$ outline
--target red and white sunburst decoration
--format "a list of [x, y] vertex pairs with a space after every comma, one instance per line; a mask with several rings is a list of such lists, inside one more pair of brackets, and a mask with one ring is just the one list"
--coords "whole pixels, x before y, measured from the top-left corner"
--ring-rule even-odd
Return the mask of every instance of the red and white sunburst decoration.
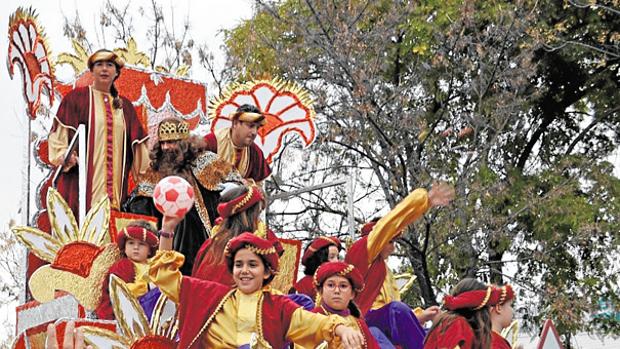
[[276, 80], [268, 81], [254, 81], [232, 87], [220, 98], [211, 103], [211, 131], [231, 126], [230, 118], [241, 104], [250, 104], [259, 108], [266, 117], [266, 124], [259, 129], [257, 137], [255, 141], [262, 149], [267, 161], [271, 163], [280, 150], [285, 136], [290, 133], [296, 133], [303, 140], [304, 149], [311, 145], [316, 138], [315, 113], [307, 91], [292, 83], [287, 83]]
[[19, 67], [22, 73], [24, 88], [24, 97], [27, 102], [27, 107], [30, 118], [35, 120], [37, 111], [41, 103], [41, 96], [43, 91], [46, 90], [51, 105], [53, 104], [54, 96], [52, 92], [54, 87], [54, 76], [53, 69], [48, 59], [49, 51], [45, 42], [45, 36], [41, 28], [37, 25], [35, 12], [31, 9], [20, 8], [9, 18], [9, 36], [8, 59], [7, 63], [10, 77], [13, 78], [15, 64]]

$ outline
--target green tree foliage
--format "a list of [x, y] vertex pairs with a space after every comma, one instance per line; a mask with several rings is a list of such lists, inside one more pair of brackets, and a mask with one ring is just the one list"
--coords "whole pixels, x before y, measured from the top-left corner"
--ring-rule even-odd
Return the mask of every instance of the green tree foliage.
[[[593, 317], [601, 299], [619, 310], [618, 287], [619, 182], [608, 159], [619, 143], [618, 43], [620, 20], [614, 0], [598, 6], [570, 1], [379, 1], [259, 1], [254, 17], [225, 34], [229, 66], [242, 80], [276, 76], [297, 81], [313, 92], [321, 131], [314, 148], [303, 154], [300, 168], [291, 169], [290, 154], [274, 165], [280, 177], [292, 178], [285, 183], [278, 178], [271, 184], [283, 190], [354, 175], [361, 181], [356, 192], [358, 224], [372, 217], [385, 205], [392, 207], [409, 192], [438, 178], [455, 183], [458, 198], [450, 208], [432, 211], [405, 233], [398, 250], [418, 277], [409, 299], [431, 305], [461, 277], [476, 276], [490, 282], [512, 282], [520, 287], [519, 309], [527, 327], [539, 326], [543, 318], [553, 317], [567, 342], [576, 331], [620, 334], [620, 325], [612, 319]], [[272, 211], [269, 222], [291, 231], [325, 228], [327, 217], [347, 215], [342, 187], [302, 197], [303, 210], [281, 214]]]

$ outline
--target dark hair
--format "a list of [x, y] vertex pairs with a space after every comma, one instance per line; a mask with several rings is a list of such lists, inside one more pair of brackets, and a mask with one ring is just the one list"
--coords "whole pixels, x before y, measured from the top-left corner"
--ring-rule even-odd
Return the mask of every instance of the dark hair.
[[248, 104], [243, 104], [237, 108], [236, 113], [250, 112], [253, 113], [261, 113], [260, 109], [254, 105]]
[[[486, 349], [490, 348], [491, 342], [491, 323], [489, 309], [488, 305], [479, 310], [469, 309], [461, 309], [448, 311], [440, 315], [437, 321], [432, 326], [426, 337], [425, 342], [431, 335], [435, 331], [441, 330], [445, 331], [453, 321], [460, 317], [464, 318], [468, 322], [474, 334], [472, 349]], [[488, 286], [473, 278], [465, 278], [458, 283], [453, 289], [451, 293], [454, 297], [467, 291], [480, 290], [485, 290]], [[435, 335], [442, 336], [446, 334], [443, 332]]]
[[[145, 220], [135, 220], [128, 223], [126, 227], [136, 227], [143, 228], [156, 235], [157, 235], [156, 231], [157, 231], [153, 224]], [[154, 256], [158, 249], [158, 245], [154, 247], [149, 245], [149, 249], [150, 247], [148, 258]], [[123, 258], [127, 258], [125, 251], [125, 245], [119, 246], [120, 253]], [[126, 244], [126, 239], [125, 242]]]
[[[329, 251], [329, 247], [334, 245], [330, 244], [330, 245], [324, 247], [318, 250], [304, 263], [301, 263], [305, 266], [304, 271], [305, 275], [313, 276], [317, 268], [322, 264], [328, 261]], [[309, 244], [306, 251], [310, 246]]]
[[[257, 230], [258, 226], [258, 220], [260, 213], [263, 209], [263, 204], [260, 202], [243, 211], [242, 211], [222, 220], [219, 226], [219, 230], [213, 239], [213, 241], [207, 248], [205, 252], [206, 259], [203, 263], [212, 263], [217, 264], [221, 263], [224, 258], [224, 250], [227, 243], [233, 238], [240, 235], [245, 232], [253, 232]], [[230, 190], [220, 197], [220, 203], [226, 203], [247, 193], [248, 188], [244, 186], [240, 186]]]
[[[269, 265], [264, 257], [265, 256], [259, 255], [261, 254], [256, 254], [260, 259], [265, 269], [266, 270], [270, 271], [270, 275], [267, 279], [263, 279], [262, 285], [264, 286], [269, 284], [275, 277], [276, 276], [276, 272], [269, 267]], [[228, 270], [231, 275], [233, 274], [234, 263], [234, 259], [237, 253], [241, 248], [236, 251], [232, 257], [233, 258], [226, 259], [226, 263], [227, 267]]]
[[191, 182], [192, 175], [191, 168], [193, 161], [197, 158], [200, 153], [206, 149], [206, 144], [203, 139], [197, 136], [191, 136], [187, 140], [177, 140], [178, 149], [167, 151], [173, 156], [169, 156], [162, 150], [160, 141], [155, 143], [149, 154], [151, 168], [163, 176], [176, 175], [180, 176]]
[[240, 106], [239, 106], [233, 115], [232, 114], [231, 120], [233, 123], [238, 122], [238, 119], [240, 115], [247, 112], [250, 113], [257, 113], [261, 114], [262, 113], [259, 108], [253, 105], [249, 104], [244, 104]]

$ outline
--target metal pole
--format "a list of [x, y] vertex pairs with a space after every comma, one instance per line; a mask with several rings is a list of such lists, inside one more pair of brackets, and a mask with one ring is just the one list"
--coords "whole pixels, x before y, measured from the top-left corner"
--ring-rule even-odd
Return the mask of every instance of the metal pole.
[[304, 193], [325, 188], [343, 184], [347, 183], [346, 179], [341, 181], [329, 182], [307, 187], [300, 189], [288, 192], [281, 192], [270, 196], [269, 198], [270, 202], [277, 200], [287, 199], [294, 196]]
[[[31, 147], [32, 121], [28, 114], [27, 117], [27, 139], [25, 149], [26, 174], [22, 184], [22, 198], [23, 198], [21, 210], [22, 214], [22, 225], [30, 225], [30, 191], [31, 169], [30, 153]], [[22, 247], [18, 250], [22, 253], [24, 262], [22, 265], [24, 266], [23, 272], [24, 280], [28, 280], [28, 250], [24, 247]], [[27, 282], [24, 282], [24, 287], [20, 289], [19, 300], [20, 304], [24, 304], [26, 302], [27, 288]]]
[[83, 225], [86, 213], [86, 159], [87, 155], [85, 136], [85, 127], [83, 124], [79, 124], [77, 132], [78, 132], [78, 164], [79, 178], [78, 182], [79, 184], [79, 218], [78, 223], [80, 228]]
[[355, 231], [354, 208], [354, 188], [355, 180], [354, 176], [350, 176], [348, 180], [348, 196], [347, 194], [348, 200], [348, 221], [349, 235], [352, 242], [354, 241], [355, 237]]

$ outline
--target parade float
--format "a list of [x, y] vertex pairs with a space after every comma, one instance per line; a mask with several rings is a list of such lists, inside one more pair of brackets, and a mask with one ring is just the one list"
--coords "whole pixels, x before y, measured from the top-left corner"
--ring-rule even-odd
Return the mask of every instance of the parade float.
[[[24, 186], [24, 196], [34, 201], [26, 200], [22, 213], [26, 215], [26, 225], [13, 228], [13, 232], [28, 249], [26, 279], [25, 302], [16, 308], [16, 337], [13, 348], [45, 348], [47, 324], [56, 323], [59, 343], [67, 322], [71, 320], [100, 339], [101, 347], [140, 348], [170, 347], [177, 330], [174, 305], [162, 296], [150, 321], [145, 316], [120, 281], [112, 279], [110, 289], [117, 321], [93, 319], [92, 311], [98, 303], [107, 268], [119, 258], [118, 249], [113, 247], [116, 233], [134, 219], [145, 218], [156, 222], [156, 218], [142, 217], [113, 210], [107, 200], [94, 204], [88, 213], [83, 208], [76, 216], [53, 186], [57, 170], [48, 159], [48, 142], [44, 137], [28, 143], [27, 180], [35, 170], [43, 173], [43, 180], [34, 187]], [[147, 55], [139, 51], [131, 38], [126, 46], [113, 51], [126, 62], [123, 73], [115, 83], [120, 93], [132, 102], [142, 126], [154, 138], [159, 121], [169, 116], [182, 117], [194, 131], [201, 124], [213, 130], [230, 125], [230, 114], [241, 104], [253, 104], [265, 113], [267, 124], [260, 132], [256, 141], [270, 163], [281, 150], [284, 137], [298, 137], [306, 148], [316, 139], [314, 114], [308, 94], [294, 84], [278, 80], [254, 81], [230, 86], [223, 95], [209, 102], [205, 83], [188, 78], [152, 70]], [[94, 79], [85, 64], [90, 53], [76, 42], [71, 42], [75, 52], [52, 57], [49, 42], [34, 10], [19, 8], [9, 19], [7, 68], [12, 79], [21, 78], [29, 140], [36, 139], [30, 135], [33, 120], [50, 127], [55, 111], [65, 95], [75, 88], [90, 85]], [[285, 251], [281, 260], [282, 270], [272, 284], [285, 292], [296, 280], [301, 248], [301, 241], [281, 239]], [[55, 77], [56, 67], [70, 65], [75, 75], [71, 81], [61, 81]], [[128, 191], [132, 191], [133, 181], [130, 177]]]

